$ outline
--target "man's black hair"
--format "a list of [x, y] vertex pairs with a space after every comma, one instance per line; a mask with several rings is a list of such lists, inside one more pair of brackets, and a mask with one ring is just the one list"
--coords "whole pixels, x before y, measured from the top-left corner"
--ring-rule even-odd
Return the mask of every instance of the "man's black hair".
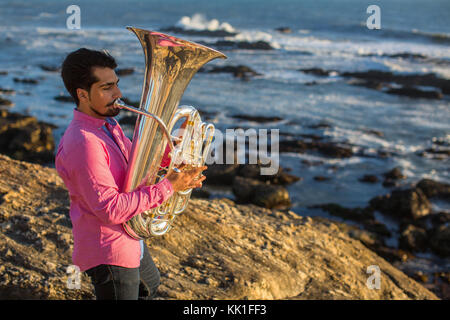
[[79, 101], [76, 90], [79, 88], [85, 89], [89, 92], [93, 83], [99, 81], [93, 74], [93, 67], [107, 67], [113, 69], [117, 67], [115, 60], [110, 54], [105, 51], [97, 51], [84, 48], [80, 48], [67, 56], [62, 64], [61, 75], [65, 86], [67, 90], [76, 102], [77, 106], [79, 105]]

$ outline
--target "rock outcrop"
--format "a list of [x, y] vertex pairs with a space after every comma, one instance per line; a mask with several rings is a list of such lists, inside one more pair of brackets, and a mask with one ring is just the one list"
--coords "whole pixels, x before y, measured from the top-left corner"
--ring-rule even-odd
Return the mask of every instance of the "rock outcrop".
[[[149, 240], [147, 244], [161, 273], [161, 285], [158, 291], [157, 299], [438, 299], [434, 294], [378, 256], [359, 241], [349, 237], [337, 223], [321, 218], [302, 217], [291, 211], [282, 212], [249, 205], [238, 205], [227, 199], [204, 200], [192, 199], [186, 211], [175, 222], [175, 226], [170, 233], [162, 237]], [[80, 289], [67, 288], [68, 268], [71, 264], [72, 241], [68, 194], [61, 180], [54, 169], [11, 159], [0, 154], [0, 299], [93, 299], [93, 289], [87, 276], [81, 275]], [[380, 271], [380, 289], [370, 286], [373, 272], [370, 266], [377, 266]]]

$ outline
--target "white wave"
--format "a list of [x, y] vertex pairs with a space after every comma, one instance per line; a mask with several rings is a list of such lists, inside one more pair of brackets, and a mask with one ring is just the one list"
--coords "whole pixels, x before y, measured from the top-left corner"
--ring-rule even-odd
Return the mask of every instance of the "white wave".
[[202, 30], [215, 31], [222, 30], [233, 33], [237, 31], [228, 23], [224, 22], [220, 23], [217, 19], [207, 20], [205, 16], [201, 14], [197, 13], [191, 17], [187, 16], [183, 16], [176, 24], [176, 26], [188, 30]]
[[280, 49], [281, 48], [280, 44], [276, 41], [273, 40], [273, 35], [269, 33], [261, 31], [255, 30], [246, 30], [248, 31], [243, 31], [234, 36], [230, 37], [225, 37], [225, 40], [234, 41], [243, 41], [252, 42], [263, 41], [269, 43], [272, 47], [276, 49]]

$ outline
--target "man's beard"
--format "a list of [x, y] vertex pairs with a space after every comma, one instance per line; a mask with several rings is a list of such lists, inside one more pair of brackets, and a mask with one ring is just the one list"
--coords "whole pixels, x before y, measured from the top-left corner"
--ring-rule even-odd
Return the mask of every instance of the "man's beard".
[[100, 116], [105, 117], [114, 117], [118, 115], [120, 113], [121, 109], [119, 108], [114, 108], [112, 107], [114, 103], [114, 102], [112, 103], [107, 105], [107, 110], [105, 113], [101, 113], [96, 110], [90, 104], [90, 109], [95, 113]]

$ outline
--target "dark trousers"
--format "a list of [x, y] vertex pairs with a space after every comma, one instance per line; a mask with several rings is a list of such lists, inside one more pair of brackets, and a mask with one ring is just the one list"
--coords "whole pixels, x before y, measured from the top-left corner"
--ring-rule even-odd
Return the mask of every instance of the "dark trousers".
[[144, 243], [144, 255], [140, 262], [140, 267], [136, 268], [128, 268], [112, 265], [100, 265], [90, 269], [86, 270], [93, 283], [97, 300], [136, 300], [141, 299], [150, 300], [156, 295], [156, 291], [160, 283], [160, 275], [159, 271], [154, 263], [146, 245]]

